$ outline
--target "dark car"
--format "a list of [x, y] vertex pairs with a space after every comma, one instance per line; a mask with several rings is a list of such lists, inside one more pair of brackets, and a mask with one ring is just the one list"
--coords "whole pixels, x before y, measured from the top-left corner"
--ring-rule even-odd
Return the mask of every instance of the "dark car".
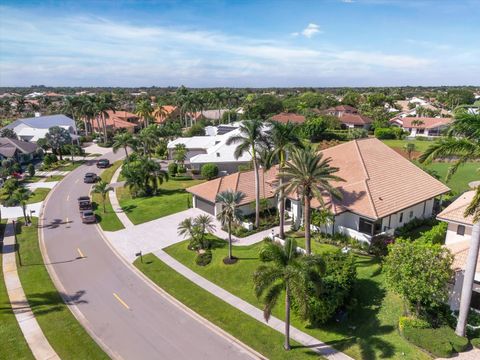
[[98, 176], [94, 173], [86, 173], [84, 177], [84, 183], [94, 183], [98, 180]]
[[85, 223], [89, 224], [90, 223], [95, 223], [96, 221], [96, 217], [93, 211], [91, 210], [86, 210], [82, 212], [81, 213], [82, 222]]
[[91, 201], [89, 196], [82, 196], [78, 198], [78, 202], [79, 210], [92, 210], [92, 206]]
[[97, 168], [108, 168], [110, 165], [110, 163], [108, 159], [99, 159], [97, 162]]

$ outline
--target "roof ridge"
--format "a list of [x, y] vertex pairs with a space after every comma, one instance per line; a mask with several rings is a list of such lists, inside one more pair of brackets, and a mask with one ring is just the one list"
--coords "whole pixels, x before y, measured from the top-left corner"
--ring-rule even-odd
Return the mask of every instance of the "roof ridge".
[[240, 177], [241, 172], [237, 172], [236, 174], [237, 174], [236, 178], [235, 187], [234, 191], [237, 191]]
[[361, 161], [362, 167], [366, 175], [366, 179], [364, 179], [364, 183], [366, 187], [368, 196], [369, 202], [374, 213], [377, 218], [378, 218], [378, 213], [374, 203], [372, 197], [369, 185], [368, 184], [369, 179], [370, 181], [370, 176], [366, 167], [364, 159], [359, 147], [358, 142], [358, 140], [354, 140], [356, 149]]

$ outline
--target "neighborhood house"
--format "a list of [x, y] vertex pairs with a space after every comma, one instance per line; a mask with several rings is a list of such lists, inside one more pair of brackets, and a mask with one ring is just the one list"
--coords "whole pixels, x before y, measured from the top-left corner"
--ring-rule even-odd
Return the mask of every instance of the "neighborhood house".
[[368, 117], [360, 114], [357, 109], [351, 106], [347, 105], [341, 105], [339, 106], [333, 107], [323, 111], [320, 111], [324, 114], [335, 116], [338, 118], [344, 128], [352, 128], [369, 129], [373, 120]]
[[15, 139], [5, 138], [7, 137], [0, 137], [0, 160], [8, 159], [12, 159], [16, 161], [21, 164], [29, 163], [37, 155], [37, 151], [38, 147], [36, 144], [23, 141]]
[[[422, 170], [377, 139], [370, 138], [351, 141], [322, 151], [324, 156], [332, 159], [331, 166], [339, 168], [337, 175], [346, 181], [334, 183], [344, 196], [339, 200], [333, 199], [326, 193], [323, 201], [334, 216], [334, 221], [326, 227], [329, 233], [337, 232], [346, 234], [361, 241], [370, 242], [373, 236], [383, 233], [393, 233], [394, 229], [403, 225], [415, 218], [427, 218], [434, 215], [435, 198], [449, 191], [448, 187]], [[186, 190], [193, 194], [193, 205], [215, 216], [218, 212], [220, 204], [215, 203], [216, 194], [227, 189], [244, 192], [246, 196], [241, 209], [245, 215], [253, 212], [254, 207], [250, 203], [254, 201], [254, 172], [248, 172], [233, 174], [191, 187]], [[274, 167], [268, 171], [260, 171], [260, 197], [268, 199], [273, 207], [277, 204], [275, 192], [278, 168]], [[298, 225], [302, 222], [303, 208], [301, 199], [295, 194], [289, 194], [285, 201], [286, 211]], [[319, 208], [320, 204], [315, 198], [312, 202], [312, 208]]]
[[405, 131], [409, 132], [411, 137], [422, 136], [428, 137], [437, 136], [441, 135], [444, 130], [449, 126], [452, 121], [452, 118], [442, 118], [420, 117], [395, 117], [389, 121], [394, 125], [401, 127]]

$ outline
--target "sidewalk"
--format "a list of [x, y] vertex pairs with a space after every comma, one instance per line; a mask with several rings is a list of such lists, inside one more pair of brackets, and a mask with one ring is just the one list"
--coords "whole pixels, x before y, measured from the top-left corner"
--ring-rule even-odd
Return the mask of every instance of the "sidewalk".
[[3, 246], [3, 272], [5, 283], [11, 306], [21, 330], [35, 358], [41, 360], [60, 360], [60, 358], [56, 353], [47, 340], [34, 316], [24, 292], [17, 271], [15, 241], [13, 222], [9, 221], [5, 230]]
[[[23, 212], [21, 206], [6, 207], [2, 205], [0, 205], [1, 215], [2, 213], [2, 218], [6, 219], [10, 219], [23, 218]], [[32, 216], [38, 217], [38, 213], [39, 214], [43, 204], [43, 201], [27, 205], [26, 213], [28, 215], [32, 214]]]
[[43, 177], [58, 176], [65, 176], [71, 171], [62, 171], [55, 170], [51, 171], [36, 171], [35, 175]]
[[130, 220], [126, 214], [122, 209], [120, 205], [116, 194], [115, 187], [115, 183], [117, 183], [122, 167], [120, 166], [115, 172], [112, 177], [110, 184], [114, 189], [114, 190], [109, 192], [109, 199], [113, 209], [117, 215], [117, 216], [125, 228], [129, 228], [134, 227], [134, 225]]
[[[282, 333], [284, 332], [285, 324], [284, 322], [272, 316], [267, 324], [264, 319], [263, 311], [243, 300], [235, 296], [229, 292], [202, 277], [179, 262], [162, 250], [158, 250], [154, 252], [157, 257], [174, 270], [202, 288], [248, 315], [276, 330]], [[301, 344], [312, 349], [314, 351], [330, 360], [354, 360], [345, 354], [336, 350], [328, 345], [313, 337], [291, 326], [290, 331], [291, 338]]]
[[29, 183], [24, 186], [29, 189], [31, 191], [33, 191], [38, 188], [44, 188], [53, 189], [53, 187], [59, 182], [57, 181], [53, 181], [49, 182], [37, 181], [39, 182]]

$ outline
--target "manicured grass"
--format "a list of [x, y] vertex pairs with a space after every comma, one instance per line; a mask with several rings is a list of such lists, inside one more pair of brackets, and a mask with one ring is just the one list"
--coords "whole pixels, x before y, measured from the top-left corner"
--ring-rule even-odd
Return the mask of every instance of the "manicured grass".
[[28, 199], [27, 204], [31, 204], [39, 202], [45, 200], [46, 196], [47, 196], [51, 189], [47, 188], [36, 188], [32, 193], [31, 197]]
[[185, 191], [185, 188], [204, 182], [204, 180], [175, 180], [171, 179], [167, 182], [164, 182], [160, 187], [160, 195], [149, 197], [142, 197], [132, 198], [128, 188], [117, 188], [117, 194], [120, 204], [131, 221], [135, 224], [140, 224], [185, 210], [192, 204], [191, 195]]
[[52, 176], [47, 177], [35, 176], [31, 177], [27, 177], [24, 179], [23, 179], [21, 183], [25, 184], [39, 182], [46, 182], [61, 181], [64, 177], [65, 176], [58, 175], [54, 175]]
[[70, 162], [70, 163], [66, 165], [61, 166], [55, 169], [55, 170], [60, 171], [71, 171], [77, 168], [86, 162], [83, 160], [77, 160], [73, 163]]
[[424, 152], [432, 143], [433, 145], [433, 141], [424, 141], [412, 140], [402, 139], [400, 140], [394, 139], [390, 140], [380, 140], [390, 147], [403, 150], [405, 145], [408, 143], [413, 143], [415, 146], [415, 151], [422, 152]]
[[[105, 231], [115, 231], [120, 230], [125, 228], [114, 211], [108, 196], [107, 195], [105, 206], [106, 204], [106, 213], [103, 212], [102, 199], [101, 195], [99, 194], [92, 193], [92, 200], [94, 204], [95, 213], [101, 227]], [[116, 170], [121, 166], [123, 162], [119, 160], [103, 171], [100, 176], [104, 182], [110, 183], [112, 177]]]
[[42, 178], [41, 182], [42, 181], [47, 182], [59, 181], [64, 180], [62, 179], [66, 176], [58, 175], [53, 175], [48, 177]]
[[[0, 359], [34, 359], [34, 358], [26, 342], [11, 308], [9, 298], [6, 290], [2, 268], [2, 257], [0, 251], [0, 331]], [[5, 221], [0, 224], [0, 238], [2, 238], [4, 233]]]
[[[480, 169], [480, 162], [468, 162], [460, 167], [450, 180], [446, 183], [452, 190], [455, 194], [460, 194], [470, 189], [468, 185], [469, 182], [476, 181], [480, 180], [480, 174], [477, 169]], [[440, 178], [440, 180], [444, 182], [449, 168], [453, 163], [443, 162], [435, 162], [425, 167], [436, 172]]]
[[[400, 336], [397, 330], [398, 317], [402, 315], [402, 302], [400, 298], [391, 292], [386, 291], [380, 261], [372, 257], [356, 255], [358, 279], [354, 289], [353, 297], [357, 299], [357, 304], [349, 313], [346, 321], [342, 322], [331, 321], [317, 328], [311, 327], [296, 316], [292, 317], [292, 325], [327, 343], [357, 359], [375, 359], [379, 358], [400, 359], [428, 359], [429, 357]], [[233, 254], [241, 260], [235, 265], [224, 265], [222, 260], [227, 254], [227, 246], [214, 248], [212, 262], [209, 266], [201, 267], [195, 264], [195, 253], [186, 249], [186, 241], [170, 246], [164, 250], [173, 257], [202, 276], [222, 287], [228, 291], [258, 307], [263, 308], [262, 303], [254, 296], [252, 274], [259, 264], [258, 253], [261, 243], [246, 247], [234, 247]], [[332, 250], [332, 246], [312, 242], [313, 251], [319, 253]], [[279, 303], [273, 310], [273, 315], [279, 318], [284, 319], [283, 303]]]
[[[44, 265], [38, 242], [38, 232], [37, 219], [33, 218], [32, 226], [22, 227], [22, 220], [18, 221], [17, 239], [19, 246], [18, 271], [22, 285], [30, 305], [40, 326], [51, 345], [62, 359], [108, 359], [108, 357], [77, 321], [63, 301], [52, 282]], [[78, 293], [76, 301], [82, 301], [82, 293]]]
[[288, 352], [283, 350], [283, 335], [256, 320], [203, 289], [176, 272], [151, 253], [143, 256], [143, 264], [138, 258], [133, 264], [159, 286], [194, 311], [232, 335], [239, 340], [270, 359], [315, 359], [320, 357], [311, 351], [301, 347], [292, 340], [292, 350]]

